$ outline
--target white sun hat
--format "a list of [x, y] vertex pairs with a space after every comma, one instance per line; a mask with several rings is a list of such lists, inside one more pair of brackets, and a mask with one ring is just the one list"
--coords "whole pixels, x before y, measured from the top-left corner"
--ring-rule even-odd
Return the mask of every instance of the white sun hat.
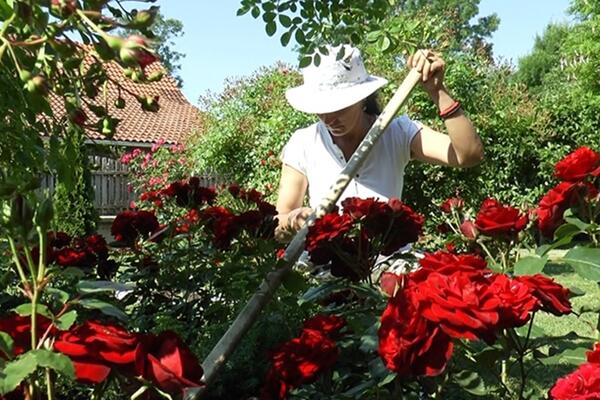
[[344, 56], [339, 60], [335, 60], [342, 46], [328, 47], [328, 55], [321, 54], [321, 60], [319, 66], [312, 64], [302, 70], [304, 82], [301, 86], [288, 89], [285, 94], [290, 105], [298, 110], [308, 113], [322, 114], [337, 111], [352, 105], [369, 96], [388, 82], [386, 79], [368, 74], [365, 67], [359, 50], [349, 45], [344, 45]]

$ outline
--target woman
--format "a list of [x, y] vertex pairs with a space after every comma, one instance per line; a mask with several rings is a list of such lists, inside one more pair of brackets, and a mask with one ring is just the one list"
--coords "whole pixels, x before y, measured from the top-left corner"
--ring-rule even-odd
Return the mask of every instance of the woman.
[[[386, 79], [367, 74], [359, 50], [346, 45], [343, 58], [336, 60], [339, 48], [330, 48], [328, 55], [322, 57], [319, 66], [312, 65], [302, 70], [304, 81], [303, 85], [290, 89], [286, 93], [287, 101], [295, 108], [301, 111], [317, 114], [318, 122], [293, 134], [282, 152], [282, 168], [277, 205], [280, 232], [293, 231], [300, 229], [311, 212], [328, 193], [330, 187], [365, 136], [380, 112], [376, 100], [376, 91], [387, 83]], [[442, 133], [409, 118], [405, 115], [396, 118], [378, 140], [358, 173], [342, 195], [340, 201], [347, 197], [375, 197], [385, 201], [391, 197], [401, 198], [405, 165], [411, 160], [415, 160], [456, 167], [468, 167], [476, 165], [483, 159], [483, 145], [471, 122], [448, 92], [443, 83], [445, 64], [438, 54], [428, 50], [420, 50], [407, 59], [407, 66], [417, 69], [422, 75], [422, 86], [440, 111], [440, 116], [444, 121], [448, 133]], [[310, 207], [302, 207], [308, 190]]]

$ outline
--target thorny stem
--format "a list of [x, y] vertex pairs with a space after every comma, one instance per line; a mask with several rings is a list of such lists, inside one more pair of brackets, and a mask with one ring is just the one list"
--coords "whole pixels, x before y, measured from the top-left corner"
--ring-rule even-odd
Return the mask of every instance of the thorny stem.
[[29, 285], [22, 266], [20, 261], [18, 257], [18, 253], [13, 239], [9, 235], [8, 239], [11, 250], [13, 261], [15, 264], [17, 268], [18, 273], [25, 290], [28, 292], [28, 289]]

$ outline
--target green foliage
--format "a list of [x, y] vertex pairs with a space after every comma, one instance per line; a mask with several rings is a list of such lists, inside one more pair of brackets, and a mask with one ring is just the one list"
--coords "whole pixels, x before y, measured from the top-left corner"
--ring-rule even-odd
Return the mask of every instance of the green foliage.
[[171, 76], [176, 80], [179, 87], [184, 83], [179, 73], [181, 66], [181, 61], [186, 55], [174, 49], [175, 45], [173, 41], [174, 38], [180, 37], [184, 34], [183, 29], [183, 23], [179, 20], [171, 18], [166, 18], [159, 12], [152, 28], [155, 35], [155, 50], [160, 59], [162, 64]]
[[[69, 162], [69, 170], [58, 176], [54, 194], [55, 217], [52, 222], [52, 226], [55, 231], [62, 231], [74, 236], [84, 236], [95, 231], [98, 218], [97, 212], [94, 206], [94, 195], [83, 133], [73, 134], [65, 138], [63, 143], [64, 155]], [[67, 173], [69, 178], [64, 178]]]
[[305, 126], [314, 120], [312, 116], [301, 113], [291, 108], [285, 99], [284, 93], [287, 88], [299, 84], [300, 79], [298, 74], [281, 65], [271, 67], [262, 69], [252, 76], [230, 83], [221, 95], [204, 99], [204, 106], [206, 114], [203, 133], [190, 144], [190, 156], [194, 161], [197, 172], [212, 171], [225, 182], [235, 182], [244, 187], [256, 189], [266, 194], [268, 199], [273, 199], [280, 170], [279, 153], [295, 129]]

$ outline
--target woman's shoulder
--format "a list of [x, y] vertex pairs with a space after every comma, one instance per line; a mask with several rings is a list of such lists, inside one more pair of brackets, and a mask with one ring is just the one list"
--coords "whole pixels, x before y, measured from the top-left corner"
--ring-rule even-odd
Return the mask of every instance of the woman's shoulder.
[[300, 143], [306, 142], [307, 143], [313, 142], [318, 137], [319, 133], [318, 126], [318, 121], [308, 126], [298, 129], [292, 133], [291, 138], [290, 136], [289, 142]]

